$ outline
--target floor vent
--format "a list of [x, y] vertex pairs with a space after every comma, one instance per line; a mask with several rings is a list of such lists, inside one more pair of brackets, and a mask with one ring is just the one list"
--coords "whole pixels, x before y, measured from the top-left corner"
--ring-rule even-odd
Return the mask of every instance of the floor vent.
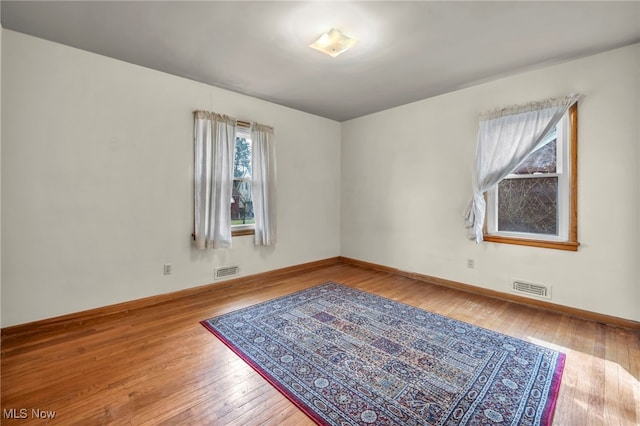
[[234, 276], [239, 274], [239, 266], [235, 265], [231, 265], [233, 266], [226, 266], [215, 268], [214, 273], [214, 279], [220, 279], [229, 277]]
[[546, 285], [536, 284], [520, 281], [513, 281], [513, 291], [519, 293], [529, 296], [539, 297], [549, 299], [551, 299], [551, 287]]

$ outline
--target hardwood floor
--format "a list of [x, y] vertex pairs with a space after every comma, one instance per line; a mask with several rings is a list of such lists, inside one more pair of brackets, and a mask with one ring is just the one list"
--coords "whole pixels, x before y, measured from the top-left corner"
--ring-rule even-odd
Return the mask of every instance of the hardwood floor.
[[[78, 323], [7, 336], [2, 340], [1, 391], [2, 424], [45, 424], [81, 425], [104, 424], [133, 425], [181, 424], [244, 425], [309, 425], [314, 423], [200, 324], [201, 320], [331, 280], [564, 352], [567, 358], [553, 425], [640, 425], [640, 333], [425, 283], [407, 278], [341, 264], [285, 277], [254, 280], [229, 288], [221, 288], [143, 308]], [[46, 420], [35, 418], [32, 410], [55, 411], [55, 418]], [[25, 419], [9, 419], [24, 415]]]

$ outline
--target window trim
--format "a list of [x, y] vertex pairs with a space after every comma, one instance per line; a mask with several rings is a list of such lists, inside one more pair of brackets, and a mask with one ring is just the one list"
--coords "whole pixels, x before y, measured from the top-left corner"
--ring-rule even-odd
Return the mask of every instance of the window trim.
[[[256, 225], [253, 224], [249, 225], [236, 225], [232, 226], [232, 237], [238, 236], [253, 235], [255, 234], [255, 226]], [[243, 227], [242, 229], [238, 229], [237, 227]], [[248, 228], [243, 228], [246, 226]], [[251, 226], [250, 228], [247, 226]]]
[[[568, 239], [565, 241], [555, 241], [552, 239], [544, 239], [517, 237], [505, 235], [487, 234], [487, 225], [488, 215], [485, 215], [485, 221], [483, 227], [483, 240], [489, 242], [556, 249], [571, 251], [577, 251], [579, 246], [577, 227], [577, 190], [578, 168], [577, 154], [578, 144], [578, 130], [577, 103], [571, 106], [568, 111], [569, 129], [569, 146], [568, 171], [569, 175], [568, 190]], [[485, 201], [487, 201], [487, 193], [485, 192]]]

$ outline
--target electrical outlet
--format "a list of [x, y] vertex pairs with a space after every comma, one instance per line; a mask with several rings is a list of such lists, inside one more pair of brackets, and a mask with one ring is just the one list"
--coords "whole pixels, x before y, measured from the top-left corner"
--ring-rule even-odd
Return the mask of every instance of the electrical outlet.
[[166, 275], [170, 275], [171, 273], [171, 264], [164, 264], [163, 267], [163, 274]]
[[474, 259], [467, 259], [467, 268], [472, 269], [474, 269]]

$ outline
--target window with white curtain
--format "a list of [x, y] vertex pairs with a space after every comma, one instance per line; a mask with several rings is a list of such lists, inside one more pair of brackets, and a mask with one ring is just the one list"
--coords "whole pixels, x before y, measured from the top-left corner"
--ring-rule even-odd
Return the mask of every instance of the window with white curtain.
[[232, 248], [232, 236], [241, 235], [254, 235], [254, 245], [274, 245], [277, 241], [276, 151], [275, 147], [274, 130], [271, 126], [238, 121], [234, 118], [211, 112], [196, 110], [194, 114], [194, 231], [192, 235], [197, 249], [220, 248]]
[[487, 201], [484, 240], [489, 241], [525, 245], [530, 245], [571, 250], [577, 247], [577, 205], [576, 201], [577, 151], [577, 108], [575, 103], [545, 136], [537, 149], [526, 157], [517, 167], [494, 187], [486, 192]]

